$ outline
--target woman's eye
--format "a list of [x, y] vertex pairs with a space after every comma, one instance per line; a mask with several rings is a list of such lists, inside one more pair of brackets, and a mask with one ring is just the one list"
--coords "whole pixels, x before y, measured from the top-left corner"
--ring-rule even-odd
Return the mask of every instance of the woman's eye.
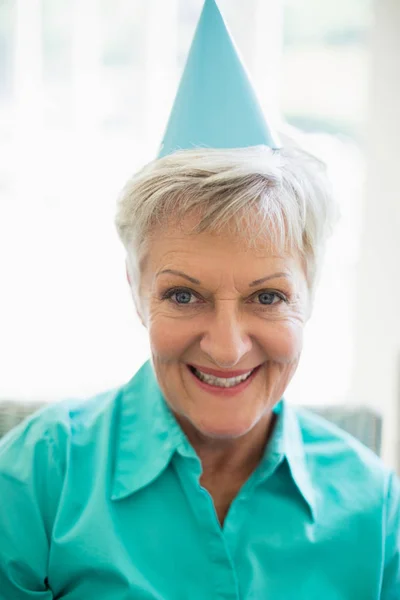
[[256, 296], [260, 299], [260, 303], [263, 305], [273, 305], [278, 303], [284, 300], [284, 298], [279, 294], [275, 292], [262, 292]]
[[163, 297], [163, 299], [172, 299], [176, 305], [184, 305], [190, 303], [190, 297], [194, 296], [192, 292], [188, 290], [184, 289], [173, 289], [167, 291]]
[[176, 300], [178, 304], [189, 304], [190, 302], [190, 297], [194, 295], [188, 291], [184, 290], [182, 291], [178, 291], [173, 293], [172, 295], [176, 297]]

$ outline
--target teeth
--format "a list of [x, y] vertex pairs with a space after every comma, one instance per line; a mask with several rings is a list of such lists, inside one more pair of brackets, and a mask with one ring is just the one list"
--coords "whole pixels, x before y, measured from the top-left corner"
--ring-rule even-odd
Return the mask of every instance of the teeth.
[[254, 369], [250, 371], [246, 374], [236, 377], [230, 378], [221, 378], [206, 374], [203, 373], [194, 368], [193, 369], [196, 375], [199, 379], [206, 383], [220, 387], [226, 387], [224, 388], [232, 387], [246, 380], [250, 376]]

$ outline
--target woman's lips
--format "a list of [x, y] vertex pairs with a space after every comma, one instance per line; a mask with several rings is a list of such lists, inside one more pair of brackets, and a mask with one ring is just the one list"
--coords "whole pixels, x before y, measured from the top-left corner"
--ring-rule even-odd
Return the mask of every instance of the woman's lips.
[[[244, 391], [252, 382], [256, 376], [259, 370], [261, 365], [255, 368], [249, 377], [244, 381], [232, 387], [225, 388], [209, 384], [200, 380], [194, 373], [191, 369], [189, 365], [187, 365], [189, 373], [191, 377], [198, 386], [203, 390], [215, 396], [226, 397], [230, 397], [240, 393]], [[249, 371], [244, 371], [245, 374]]]

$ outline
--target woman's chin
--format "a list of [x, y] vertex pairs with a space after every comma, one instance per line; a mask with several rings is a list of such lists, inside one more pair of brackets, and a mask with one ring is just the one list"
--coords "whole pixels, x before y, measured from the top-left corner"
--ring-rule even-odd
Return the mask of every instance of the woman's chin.
[[203, 420], [192, 421], [192, 425], [204, 436], [213, 439], [233, 439], [241, 437], [250, 431], [254, 425], [254, 422], [235, 421], [229, 422], [225, 421], [220, 423], [215, 421]]

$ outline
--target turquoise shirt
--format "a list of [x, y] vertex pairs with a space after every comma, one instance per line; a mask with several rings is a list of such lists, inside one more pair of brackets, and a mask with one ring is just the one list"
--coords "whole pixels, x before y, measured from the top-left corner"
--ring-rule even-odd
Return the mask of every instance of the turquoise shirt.
[[305, 411], [290, 408], [283, 399], [276, 407], [277, 423], [261, 462], [235, 499], [221, 529], [209, 493], [200, 486], [201, 463], [164, 401], [151, 364], [148, 360], [127, 385], [85, 401], [64, 401], [44, 408], [4, 437], [0, 446], [0, 600], [56, 599], [85, 600], [400, 600], [400, 483], [372, 452], [328, 422]]

